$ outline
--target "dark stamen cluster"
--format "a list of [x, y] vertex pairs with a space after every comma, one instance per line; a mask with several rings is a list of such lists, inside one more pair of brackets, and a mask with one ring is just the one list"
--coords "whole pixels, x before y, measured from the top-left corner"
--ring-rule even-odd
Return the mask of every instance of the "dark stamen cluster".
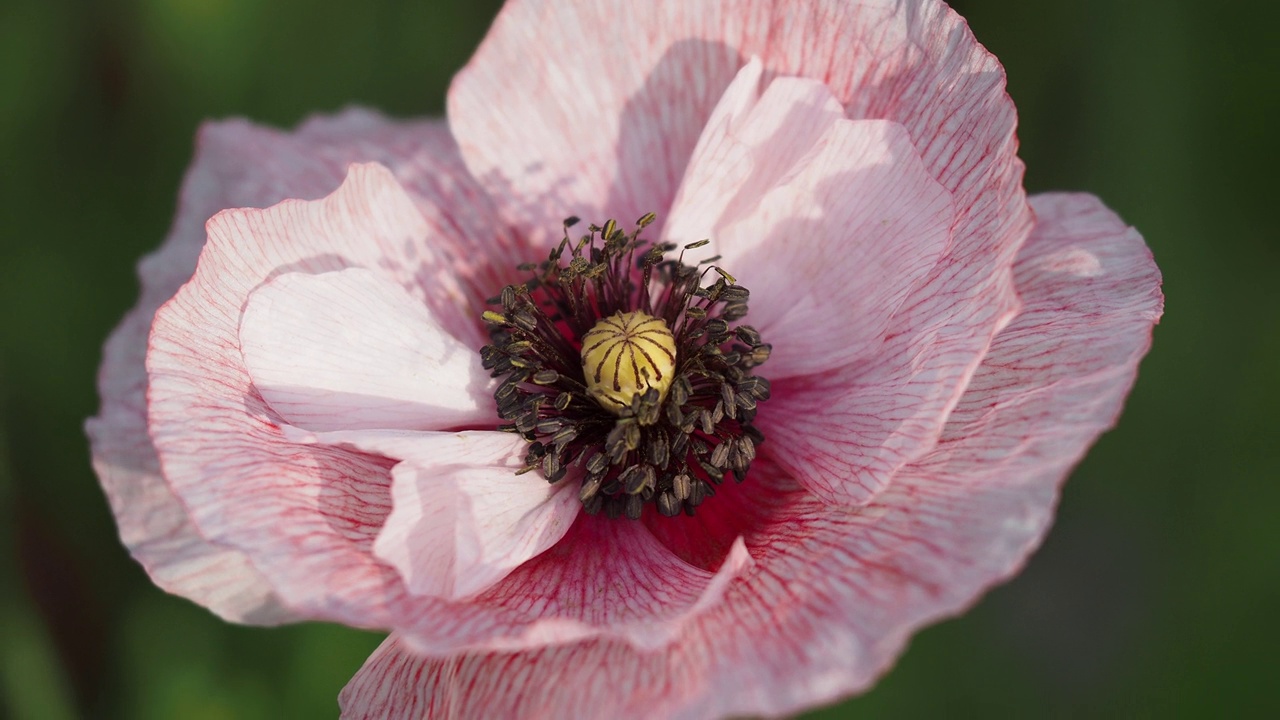
[[[534, 276], [524, 284], [510, 285], [488, 302], [502, 309], [484, 312], [492, 342], [481, 349], [483, 366], [502, 381], [494, 393], [504, 430], [519, 433], [530, 442], [522, 473], [539, 469], [549, 483], [560, 482], [572, 468], [582, 468], [580, 498], [587, 513], [640, 519], [645, 502], [653, 502], [661, 514], [672, 517], [682, 510], [690, 516], [728, 475], [742, 482], [764, 436], [753, 424], [759, 402], [769, 399], [769, 382], [751, 371], [769, 358], [770, 349], [753, 327], [733, 324], [747, 314], [749, 292], [710, 259], [692, 266], [664, 255], [677, 248], [671, 243], [652, 245], [638, 237], [655, 216], [648, 213], [626, 234], [611, 220], [573, 241], [568, 231], [579, 219], [566, 219], [564, 237], [543, 263], [521, 265]], [[630, 398], [630, 406], [609, 411], [589, 394], [581, 360], [582, 338], [603, 319], [634, 310], [663, 320], [676, 340], [675, 377], [664, 397], [652, 386]], [[684, 246], [691, 249], [708, 244], [705, 240]]]

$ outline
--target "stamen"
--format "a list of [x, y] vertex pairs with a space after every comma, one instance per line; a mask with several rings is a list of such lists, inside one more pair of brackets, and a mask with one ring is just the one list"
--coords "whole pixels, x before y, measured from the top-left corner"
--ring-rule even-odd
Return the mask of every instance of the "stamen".
[[[750, 326], [733, 324], [746, 315], [750, 293], [712, 259], [691, 266], [663, 256], [677, 247], [670, 244], [651, 245], [639, 236], [656, 218], [651, 212], [640, 219], [628, 235], [612, 219], [574, 240], [568, 235], [578, 218], [566, 219], [564, 236], [543, 263], [519, 266], [535, 273], [527, 283], [504, 287], [490, 302], [500, 308], [483, 313], [493, 342], [481, 349], [482, 364], [502, 381], [494, 393], [504, 430], [519, 433], [530, 443], [521, 473], [537, 471], [549, 482], [573, 481], [580, 484], [579, 496], [587, 513], [638, 519], [649, 506], [662, 515], [693, 514], [728, 473], [742, 482], [764, 436], [753, 424], [759, 403], [769, 399], [769, 382], [752, 371], [769, 357], [770, 348]], [[685, 251], [708, 244], [704, 240], [684, 246]]]

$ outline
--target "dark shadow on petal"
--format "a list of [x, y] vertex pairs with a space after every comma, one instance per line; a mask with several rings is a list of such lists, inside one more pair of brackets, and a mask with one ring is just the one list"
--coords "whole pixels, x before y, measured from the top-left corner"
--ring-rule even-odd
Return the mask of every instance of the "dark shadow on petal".
[[614, 180], [604, 212], [626, 226], [648, 212], [656, 212], [659, 220], [649, 228], [649, 238], [658, 237], [683, 177], [689, 160], [708, 118], [728, 86], [747, 59], [735, 48], [723, 43], [700, 40], [684, 40], [673, 44], [654, 67], [641, 89], [627, 101], [621, 122]]

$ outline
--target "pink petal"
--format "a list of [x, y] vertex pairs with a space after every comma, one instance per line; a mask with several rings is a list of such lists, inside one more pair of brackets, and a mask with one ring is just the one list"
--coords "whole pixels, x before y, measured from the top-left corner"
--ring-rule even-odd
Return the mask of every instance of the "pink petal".
[[433, 119], [412, 121], [390, 120], [368, 110], [352, 109], [333, 117], [315, 116], [298, 129], [299, 139], [310, 146], [306, 152], [336, 168], [336, 177], [328, 189], [338, 186], [351, 162], [375, 161], [391, 170], [413, 201], [429, 229], [427, 234], [402, 248], [402, 255], [384, 260], [401, 264], [412, 273], [416, 292], [424, 292], [444, 329], [476, 348], [489, 340], [475, 312], [495, 290], [525, 277], [514, 268], [530, 258], [529, 246], [500, 221], [489, 195], [469, 173], [460, 156], [457, 144], [442, 121]]
[[[683, 244], [709, 237], [723, 245], [718, 226], [736, 221], [751, 212], [755, 203], [775, 186], [789, 181], [802, 160], [811, 160], [818, 143], [843, 116], [843, 109], [823, 83], [800, 78], [782, 78], [770, 83], [762, 98], [761, 85], [763, 66], [757, 56], [743, 66], [716, 105], [698, 141], [671, 208], [665, 229], [666, 240]], [[735, 238], [738, 255], [760, 243], [750, 236]], [[722, 247], [700, 252], [709, 257]], [[691, 251], [685, 258], [695, 258]]]
[[963, 610], [989, 587], [1016, 572], [1048, 528], [1060, 483], [1094, 438], [1114, 422], [1161, 310], [1159, 275], [1140, 237], [1089, 196], [1037, 196], [1038, 228], [1019, 258], [1016, 275], [1027, 307], [1000, 335], [947, 426], [944, 442], [923, 462], [910, 467], [870, 506], [853, 511], [814, 502], [779, 480], [767, 487], [787, 499], [751, 541], [755, 567], [668, 649], [645, 654], [616, 641], [594, 640], [521, 653], [476, 652], [441, 660], [419, 656], [395, 636], [374, 654], [339, 697], [344, 718], [443, 716], [557, 716], [569, 709], [581, 717], [620, 718], [785, 715], [865, 689], [897, 658], [914, 629]]
[[1031, 473], [1036, 465], [1019, 469], [1017, 462], [1045, 462], [1022, 451], [1026, 443], [1040, 443], [1058, 461], [1074, 463], [1101, 430], [1111, 427], [1133, 382], [1137, 364], [1150, 347], [1151, 328], [1162, 315], [1161, 276], [1139, 233], [1125, 224], [1091, 194], [1046, 193], [1031, 198], [1037, 224], [1035, 232], [1018, 257], [1014, 278], [1025, 299], [1022, 313], [1000, 334], [949, 420], [941, 446], [922, 467], [944, 461], [949, 469], [967, 461], [993, 475]]
[[[447, 651], [462, 647], [521, 647], [614, 632], [638, 643], [666, 643], [686, 621], [709, 608], [748, 561], [744, 548], [731, 552], [718, 572], [688, 566], [663, 547], [638, 523], [576, 523], [580, 539], [566, 541], [527, 562], [492, 587], [462, 604], [410, 593], [398, 572], [375, 556], [376, 539], [391, 514], [390, 460], [339, 447], [296, 443], [253, 386], [238, 349], [239, 303], [268, 278], [273, 267], [320, 273], [343, 268], [329, 253], [303, 254], [309, 248], [363, 237], [366, 244], [387, 244], [411, 209], [386, 172], [372, 166], [358, 166], [334, 196], [312, 203], [289, 202], [264, 211], [223, 212], [210, 223], [210, 237], [194, 279], [157, 313], [151, 339], [150, 426], [167, 478], [203, 534], [212, 541], [243, 551], [270, 582], [281, 600], [298, 613], [364, 627], [399, 627], [420, 646]], [[593, 546], [593, 553], [557, 553], [558, 548]], [[278, 262], [292, 247], [303, 256], [295, 262]], [[629, 585], [603, 581], [619, 576], [636, 578]]]
[[924, 280], [948, 247], [954, 214], [949, 193], [926, 173], [905, 130], [897, 123], [876, 120], [844, 121], [839, 105], [820, 82], [787, 78], [774, 80], [755, 104], [740, 97], [753, 92], [759, 67], [753, 59], [726, 92], [698, 146], [672, 212], [665, 239], [681, 244], [707, 237], [716, 240], [702, 253], [722, 255], [721, 265], [752, 291], [750, 321], [775, 348], [765, 374], [772, 380], [824, 372], [873, 356], [880, 351], [893, 317], [911, 291]]
[[[593, 220], [609, 215], [625, 223], [651, 210], [661, 214], [670, 207], [696, 144], [716, 104], [748, 57], [760, 56], [767, 80], [779, 76], [807, 77], [825, 83], [851, 118], [893, 119], [906, 127], [929, 171], [971, 211], [958, 225], [958, 236], [996, 247], [1022, 239], [1029, 221], [1020, 184], [1021, 166], [1014, 154], [1014, 108], [1004, 91], [1004, 75], [997, 61], [974, 40], [965, 23], [942, 3], [931, 0], [907, 5], [891, 2], [834, 3], [818, 0], [778, 3], [771, 0], [637, 3], [610, 0], [558, 3], [517, 0], [506, 4], [472, 61], [456, 76], [447, 101], [450, 124], [468, 165], [499, 200], [504, 217], [540, 239], [558, 237], [560, 219], [571, 213]], [[554, 48], [554, 53], [530, 53], [532, 47]]]
[[[790, 469], [807, 488], [828, 503], [850, 506], [864, 505], [887, 487], [899, 470], [935, 448], [947, 418], [982, 357], [966, 354], [981, 324], [946, 326], [961, 309], [947, 307], [945, 296], [927, 305], [936, 313], [932, 323], [904, 323], [901, 334], [890, 335], [874, 357], [819, 375], [785, 378], [774, 384], [768, 412], [761, 414], [756, 423], [765, 434], [774, 457]], [[1010, 311], [1001, 312], [996, 328], [1009, 319]]]
[[240, 319], [239, 340], [244, 362], [257, 392], [288, 423], [316, 431], [369, 428], [444, 429], [468, 425], [492, 425], [495, 414], [489, 380], [476, 352], [446, 333], [426, 307], [398, 285], [369, 270], [355, 268], [318, 275], [285, 273], [252, 291]]
[[390, 626], [390, 607], [405, 593], [394, 571], [372, 556], [372, 544], [390, 510], [389, 461], [334, 448], [300, 446], [282, 439], [279, 421], [254, 388], [238, 347], [241, 310], [250, 293], [276, 274], [292, 272], [322, 273], [362, 265], [376, 267], [384, 277], [412, 288], [412, 276], [400, 271], [429, 261], [419, 257], [411, 267], [385, 263], [414, 248], [425, 230], [420, 214], [389, 172], [378, 166], [353, 166], [347, 180], [333, 195], [316, 202], [289, 201], [265, 210], [223, 211], [209, 223], [209, 236], [194, 277], [156, 313], [150, 338], [149, 426], [166, 481], [191, 514], [196, 529], [212, 543], [240, 551], [267, 578], [276, 596], [298, 615], [325, 618], [360, 626]]
[[534, 474], [517, 476], [528, 442], [511, 434], [495, 432], [430, 433], [357, 431], [320, 433], [303, 438], [307, 442], [346, 446], [402, 460], [392, 471], [392, 510], [374, 545], [374, 554], [398, 570], [410, 593], [457, 601], [476, 595], [509, 575], [515, 568], [551, 547], [568, 531], [581, 506], [575, 483], [564, 481], [552, 486]]
[[[828, 502], [857, 505], [871, 500], [901, 467], [928, 452], [993, 337], [1015, 314], [1018, 302], [1008, 268], [1031, 226], [1014, 135], [1015, 116], [999, 63], [976, 42], [963, 21], [940, 2], [902, 3], [755, 2], [623, 3], [616, 0], [551, 4], [517, 0], [507, 3], [482, 47], [451, 88], [448, 116], [469, 168], [491, 189], [510, 223], [520, 223], [535, 242], [551, 236], [563, 215], [635, 217], [670, 207], [707, 120], [749, 56], [761, 58], [764, 81], [792, 76], [822, 81], [842, 105], [847, 118], [892, 120], [904, 126], [928, 174], [951, 194], [956, 213], [948, 250], [930, 273], [912, 288], [888, 324], [895, 330], [872, 356], [830, 375], [781, 379], [771, 408], [760, 421], [772, 444], [793, 449], [789, 457], [778, 457]], [[530, 46], [558, 48], [544, 59], [526, 53]], [[752, 319], [779, 309], [752, 302]], [[645, 33], [617, 31], [640, 26]]]
[[421, 604], [394, 628], [416, 649], [436, 655], [468, 649], [523, 650], [601, 636], [617, 638], [643, 650], [656, 650], [674, 642], [697, 617], [719, 605], [734, 580], [751, 567], [752, 559], [741, 539], [734, 540], [718, 568], [709, 571], [687, 564], [658, 542], [642, 524], [581, 515], [562, 541], [518, 568], [502, 581], [464, 604]]
[[[104, 394], [104, 406], [99, 415], [88, 422], [86, 427], [93, 444], [93, 466], [105, 487], [118, 524], [122, 541], [159, 587], [202, 604], [227, 621], [254, 624], [273, 625], [293, 619], [274, 595], [268, 583], [241, 553], [209, 543], [195, 530], [179, 500], [168, 488], [160, 474], [157, 457], [146, 430], [144, 408], [130, 408], [120, 388], [111, 395]], [[107, 353], [119, 360], [128, 352], [120, 347], [122, 339], [128, 337], [141, 316], [134, 312], [109, 341]], [[120, 370], [107, 369], [102, 376], [124, 376]]]
[[807, 486], [831, 503], [861, 504], [885, 486], [898, 468], [930, 450], [976, 359], [961, 356], [952, 338], [985, 332], [987, 322], [965, 328], [966, 307], [951, 297], [925, 304], [934, 312], [912, 326], [898, 316], [906, 299], [917, 292], [948, 248], [954, 213], [949, 194], [925, 172], [902, 126], [888, 121], [844, 121], [825, 86], [808, 80], [778, 79], [755, 101], [758, 62], [745, 67], [720, 103], [699, 143], [666, 232], [666, 239], [680, 244], [703, 237], [717, 238], [710, 251], [752, 292], [750, 321], [775, 348], [764, 373], [780, 387], [758, 424], [781, 450], [777, 454]]
[[239, 120], [206, 124], [201, 130], [197, 154], [184, 182], [178, 214], [164, 246], [139, 264], [142, 297], [108, 340], [98, 384], [102, 400], [100, 414], [85, 425], [92, 444], [94, 466], [110, 500], [124, 543], [162, 589], [194, 599], [228, 620], [272, 624], [289, 618], [264, 579], [241, 552], [210, 543], [192, 526], [186, 510], [165, 483], [146, 424], [146, 376], [144, 358], [153, 314], [190, 278], [205, 237], [205, 221], [222, 208], [265, 207], [288, 197], [319, 198], [340, 184], [349, 162], [374, 159], [388, 163], [408, 184], [420, 206], [451, 209], [450, 217], [436, 209], [428, 218], [435, 224], [435, 239], [465, 246], [470, 238], [486, 238], [484, 248], [501, 247], [506, 235], [483, 222], [494, 215], [459, 160], [455, 143], [441, 122], [396, 123], [366, 111], [349, 111], [336, 116], [312, 120], [294, 134], [266, 129]]

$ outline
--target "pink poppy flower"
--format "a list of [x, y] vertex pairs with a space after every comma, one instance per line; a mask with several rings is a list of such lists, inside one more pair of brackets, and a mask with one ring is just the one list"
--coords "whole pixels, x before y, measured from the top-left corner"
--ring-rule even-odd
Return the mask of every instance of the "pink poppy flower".
[[564, 2], [513, 0], [448, 93], [448, 121], [399, 122], [354, 109], [283, 133], [236, 120], [205, 125], [168, 241], [141, 264], [142, 299], [108, 341], [100, 381], [103, 409], [88, 425], [95, 464], [127, 545], [157, 584], [236, 622], [263, 624], [319, 619], [392, 632], [340, 696], [344, 717], [706, 717], [787, 714], [868, 688], [920, 626], [957, 613], [1018, 570], [1049, 528], [1059, 485], [1093, 440], [1115, 422], [1162, 309], [1159, 274], [1140, 236], [1090, 195], [1025, 195], [1003, 70], [940, 1]]

